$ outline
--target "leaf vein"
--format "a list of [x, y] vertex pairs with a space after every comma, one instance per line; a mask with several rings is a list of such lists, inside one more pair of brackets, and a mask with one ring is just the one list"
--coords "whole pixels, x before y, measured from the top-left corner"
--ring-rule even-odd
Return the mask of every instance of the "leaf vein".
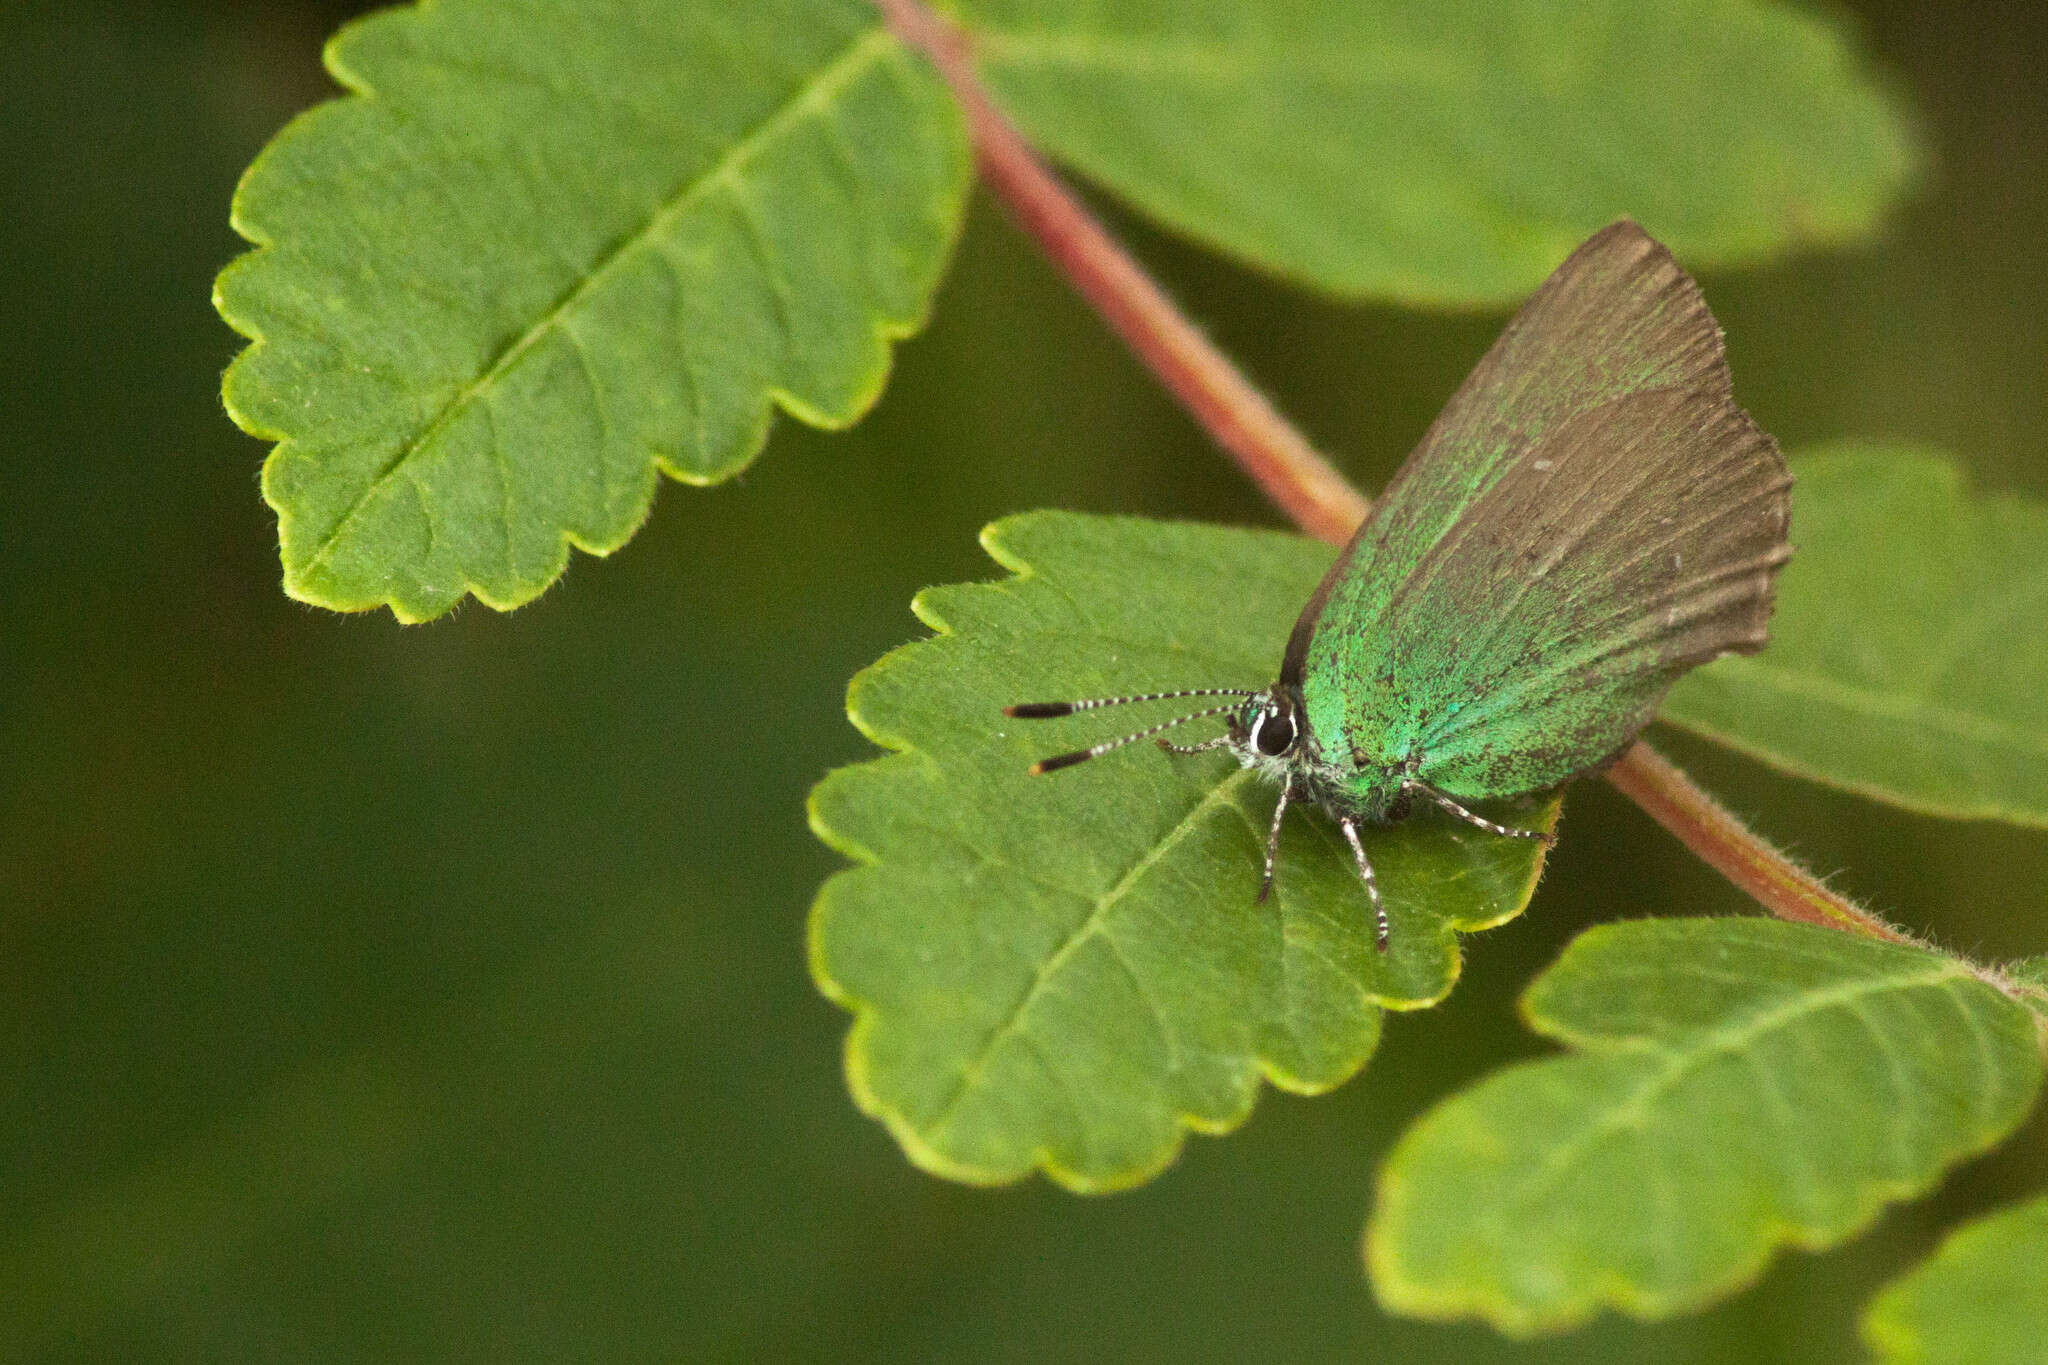
[[1922, 699], [1877, 691], [1822, 674], [1803, 672], [1772, 665], [1758, 656], [1735, 656], [1719, 661], [1718, 668], [1789, 696], [1828, 703], [1859, 716], [1900, 722], [1943, 733], [1955, 739], [2000, 746], [2036, 757], [2048, 758], [2048, 735], [2031, 734], [1998, 719], [1979, 713], [1938, 706]]
[[1665, 1049], [1668, 1059], [1663, 1068], [1645, 1077], [1625, 1099], [1602, 1114], [1577, 1137], [1550, 1151], [1514, 1196], [1514, 1204], [1531, 1205], [1565, 1175], [1580, 1156], [1611, 1135], [1639, 1125], [1651, 1106], [1714, 1056], [1733, 1053], [1749, 1043], [1803, 1017], [1826, 1009], [1847, 1007], [1865, 996], [1952, 982], [1967, 974], [1960, 965], [1946, 964], [1938, 968], [1909, 975], [1864, 978], [1800, 996], [1736, 1023], [1706, 1030], [1680, 1040], [1685, 1050]]
[[1058, 948], [1041, 964], [1021, 996], [965, 1063], [950, 1092], [927, 1127], [933, 1137], [951, 1125], [967, 1095], [978, 1085], [981, 1076], [994, 1054], [1014, 1036], [1029, 1035], [1023, 1024], [1032, 1006], [1085, 942], [1101, 931], [1105, 919], [1149, 870], [1197, 829], [1215, 806], [1231, 804], [1232, 794], [1250, 775], [1243, 770], [1226, 778], [1198, 801], [1167, 835], [1146, 851], [1109, 892], [1097, 899], [1091, 911]]
[[1167, 1069], [1170, 1074], [1180, 1069], [1180, 1050], [1175, 1033], [1169, 1026], [1165, 1013], [1148, 991], [1122, 945], [1106, 927], [1098, 936], [1107, 948], [1112, 959], [1128, 979], [1134, 993], [1144, 1006], [1158, 1034], [1167, 1058]]
[[478, 376], [462, 387], [414, 438], [403, 443], [382, 465], [318, 543], [303, 572], [310, 572], [330, 558], [361, 511], [405, 464], [434, 441], [468, 407], [490, 391], [532, 348], [628, 260], [666, 234], [715, 187], [738, 175], [764, 147], [771, 145], [790, 127], [811, 116], [822, 103], [881, 56], [895, 50], [895, 39], [878, 25], [861, 32], [760, 123], [740, 136], [710, 167], [665, 199], [644, 225], [613, 246], [544, 314], [504, 347]]

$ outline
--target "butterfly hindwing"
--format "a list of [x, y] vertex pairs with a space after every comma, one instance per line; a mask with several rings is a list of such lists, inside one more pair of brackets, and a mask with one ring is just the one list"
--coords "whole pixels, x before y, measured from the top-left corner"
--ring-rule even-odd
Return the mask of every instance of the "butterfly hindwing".
[[1587, 242], [1532, 297], [1452, 399], [1319, 589], [1296, 631], [1282, 677], [1301, 683], [1310, 725], [1326, 750], [1337, 734], [1361, 768], [1418, 760], [1418, 777], [1454, 795], [1476, 799], [1550, 787], [1625, 748], [1682, 671], [1724, 653], [1762, 646], [1776, 569], [1785, 561], [1789, 478], [1775, 445], [1733, 402], [1718, 329], [1693, 283], [1662, 248], [1632, 224], [1620, 222]]

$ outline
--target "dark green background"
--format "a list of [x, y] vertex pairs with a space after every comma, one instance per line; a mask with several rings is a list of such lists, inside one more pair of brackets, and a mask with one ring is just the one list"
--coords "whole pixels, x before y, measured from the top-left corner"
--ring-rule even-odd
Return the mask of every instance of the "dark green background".
[[[1176, 1168], [1139, 1193], [1085, 1201], [1043, 1187], [969, 1191], [920, 1176], [849, 1102], [837, 1070], [844, 1018], [809, 988], [801, 949], [808, 900], [836, 861], [804, 829], [803, 794], [822, 772], [866, 753], [840, 708], [847, 677], [917, 629], [906, 603], [921, 584], [991, 574], [973, 535], [989, 518], [1041, 504], [1266, 523], [1276, 520], [985, 205], [979, 204], [929, 333], [907, 345], [882, 407], [846, 437], [780, 426], [756, 469], [717, 491], [665, 488], [647, 530], [608, 563], [582, 558], [541, 602], [507, 618], [475, 606], [419, 629], [313, 611], [282, 598], [255, 444], [227, 424], [215, 385], [237, 343], [207, 306], [211, 274], [238, 249], [224, 222], [235, 175], [290, 112], [325, 92], [316, 50], [345, 5], [15, 3], [0, 16], [0, 1024], [0, 1357], [10, 1360], [667, 1359], [1844, 1361], [1856, 1304], [1957, 1217], [2048, 1182], [2048, 1120], [1841, 1253], [1781, 1258], [1759, 1290], [1707, 1315], [1650, 1330], [1616, 1323], [1532, 1348], [1377, 1316], [1355, 1255], [1374, 1163], [1422, 1104], [1534, 1045], [1514, 1025], [1512, 995], [1579, 926], [1620, 915], [1740, 911], [1739, 898], [1600, 784], [1573, 792], [1563, 845], [1527, 919], [1473, 941], [1467, 979], [1445, 1008], [1395, 1021], [1370, 1071], [1329, 1099], [1268, 1098], [1238, 1136], [1193, 1142]], [[1739, 395], [1788, 444], [1844, 433], [1923, 438], [1955, 449], [1985, 484], [2048, 494], [2048, 31], [2033, 3], [1863, 6], [1870, 44], [1922, 111], [1940, 165], [1882, 247], [1705, 280], [1728, 335]], [[1381, 482], [1500, 323], [1316, 304], [1124, 223], [1190, 308], [1368, 488]], [[1998, 954], [2048, 948], [2048, 836], [1905, 817], [1674, 742], [1698, 773], [1850, 891], [1962, 948]]]

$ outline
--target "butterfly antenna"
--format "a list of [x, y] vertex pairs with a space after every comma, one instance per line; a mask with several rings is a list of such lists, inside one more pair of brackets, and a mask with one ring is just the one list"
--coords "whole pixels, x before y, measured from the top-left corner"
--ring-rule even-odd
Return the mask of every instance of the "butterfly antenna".
[[1003, 712], [1006, 716], [1035, 719], [1063, 717], [1082, 711], [1138, 702], [1206, 696], [1226, 696], [1246, 698], [1256, 695], [1256, 690], [1236, 689], [1193, 689], [1158, 693], [1069, 701], [1017, 704], [1004, 707]]
[[[1107, 752], [1155, 735], [1161, 732], [1195, 720], [1228, 713], [1238, 709], [1236, 703], [1201, 710], [1113, 739], [1102, 742], [1085, 749], [1053, 756], [1033, 764], [1028, 771], [1034, 776], [1077, 764]], [[1247, 696], [1251, 693], [1204, 692], [1191, 694], [1164, 694], [1169, 695], [1224, 695]]]

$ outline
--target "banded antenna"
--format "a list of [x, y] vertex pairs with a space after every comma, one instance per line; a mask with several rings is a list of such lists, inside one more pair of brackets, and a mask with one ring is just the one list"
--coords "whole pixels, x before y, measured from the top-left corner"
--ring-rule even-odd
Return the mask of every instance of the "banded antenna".
[[1224, 696], [1240, 699], [1233, 703], [1199, 710], [1084, 749], [1056, 755], [1034, 763], [1028, 770], [1034, 776], [1078, 764], [1102, 754], [1190, 722], [1235, 711], [1244, 699], [1257, 695], [1256, 691], [1243, 689], [1190, 689], [1169, 692], [1061, 702], [1019, 704], [1005, 707], [1003, 713], [1014, 718], [1039, 719], [1063, 717], [1082, 711], [1131, 703], [1191, 697]]
[[1035, 719], [1063, 717], [1076, 712], [1132, 703], [1205, 696], [1227, 696], [1246, 698], [1257, 695], [1257, 690], [1237, 689], [1191, 689], [1178, 691], [1070, 701], [1019, 704], [1003, 707], [1003, 714], [1010, 717]]

